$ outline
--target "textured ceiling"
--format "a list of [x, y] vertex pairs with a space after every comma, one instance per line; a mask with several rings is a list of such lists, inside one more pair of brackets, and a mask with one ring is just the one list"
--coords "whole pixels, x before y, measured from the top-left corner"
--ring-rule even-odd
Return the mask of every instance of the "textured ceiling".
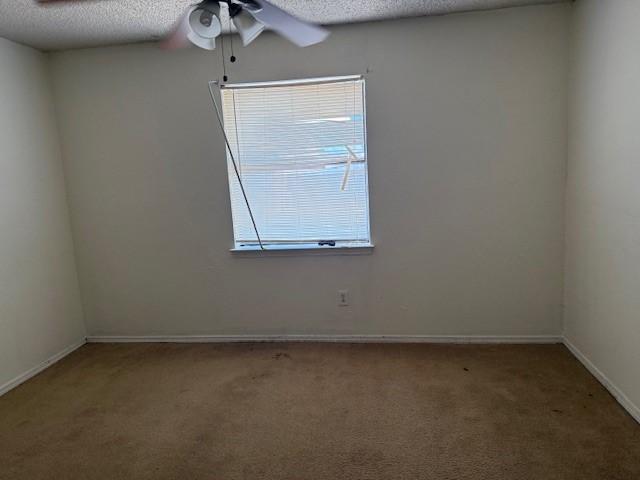
[[[55, 50], [154, 40], [165, 35], [185, 8], [197, 1], [191, 0], [91, 0], [68, 4], [56, 4], [40, 7], [32, 0], [0, 0], [0, 36], [24, 44], [44, 50]], [[302, 18], [324, 24], [352, 23], [365, 21], [428, 15], [437, 15], [456, 12], [489, 9], [545, 3], [556, 3], [564, 0], [271, 0], [277, 5]], [[223, 25], [228, 25], [228, 20], [223, 20]]]

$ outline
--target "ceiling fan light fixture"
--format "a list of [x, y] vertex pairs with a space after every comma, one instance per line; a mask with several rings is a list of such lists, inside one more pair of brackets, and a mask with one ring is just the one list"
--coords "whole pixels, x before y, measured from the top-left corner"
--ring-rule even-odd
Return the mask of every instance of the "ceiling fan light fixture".
[[215, 49], [215, 38], [221, 34], [220, 11], [220, 7], [217, 1], [205, 1], [198, 5], [194, 6], [189, 14], [188, 19], [189, 28], [187, 36], [190, 42], [199, 47], [204, 49], [211, 50]]
[[265, 25], [254, 18], [252, 14], [243, 9], [239, 13], [232, 17], [232, 20], [241, 37], [244, 46], [248, 45], [259, 36], [260, 33], [265, 29]]

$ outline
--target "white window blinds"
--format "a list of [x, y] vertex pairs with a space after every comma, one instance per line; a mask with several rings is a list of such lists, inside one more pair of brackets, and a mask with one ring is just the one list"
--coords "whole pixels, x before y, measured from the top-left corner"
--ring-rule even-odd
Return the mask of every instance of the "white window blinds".
[[[224, 85], [221, 89], [225, 130], [230, 142], [261, 239], [266, 244], [332, 244], [370, 244], [369, 225], [364, 91], [364, 80], [360, 77], [342, 77], [253, 84]], [[257, 244], [257, 238], [229, 155], [227, 151], [230, 192], [236, 248]]]

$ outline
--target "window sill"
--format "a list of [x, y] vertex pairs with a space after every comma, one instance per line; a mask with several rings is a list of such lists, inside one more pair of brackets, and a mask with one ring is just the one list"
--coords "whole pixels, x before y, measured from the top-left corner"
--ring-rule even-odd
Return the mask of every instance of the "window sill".
[[234, 248], [230, 250], [233, 256], [244, 257], [256, 257], [287, 256], [344, 255], [367, 255], [373, 253], [374, 244], [349, 245], [327, 246], [318, 246], [314, 244], [302, 244], [300, 245], [270, 245], [262, 249], [258, 246], [250, 246]]

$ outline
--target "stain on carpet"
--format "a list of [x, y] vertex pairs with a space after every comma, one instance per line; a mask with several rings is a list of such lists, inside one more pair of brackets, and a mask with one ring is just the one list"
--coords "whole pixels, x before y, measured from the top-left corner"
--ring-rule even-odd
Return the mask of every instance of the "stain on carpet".
[[0, 480], [53, 479], [314, 479], [375, 479], [636, 480], [640, 478], [640, 427], [562, 345], [356, 345], [307, 344], [88, 344], [0, 399]]

